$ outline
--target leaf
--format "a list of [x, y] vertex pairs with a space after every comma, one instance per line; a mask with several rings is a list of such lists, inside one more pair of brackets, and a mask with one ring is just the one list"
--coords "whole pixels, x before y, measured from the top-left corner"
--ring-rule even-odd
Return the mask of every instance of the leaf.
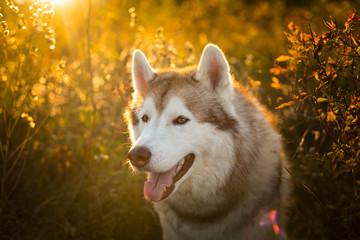
[[331, 20], [330, 22], [325, 20], [323, 20], [324, 24], [330, 29], [334, 29], [336, 26], [336, 24]]
[[336, 115], [330, 110], [331, 111], [327, 112], [327, 116], [326, 121], [328, 122], [332, 122], [336, 121]]
[[355, 10], [354, 12], [352, 12], [349, 16], [347, 20], [348, 22], [357, 21], [359, 20], [359, 18], [355, 18], [356, 12]]
[[293, 59], [293, 57], [286, 55], [282, 55], [278, 57], [277, 57], [275, 61], [280, 62], [288, 61], [289, 60]]
[[274, 108], [276, 109], [280, 109], [291, 106], [295, 104], [295, 101], [290, 101], [286, 103], [284, 103], [282, 104], [277, 107]]
[[320, 97], [318, 98], [317, 99], [318, 104], [319, 103], [326, 102], [330, 101], [326, 98]]
[[357, 122], [358, 118], [357, 114], [354, 120], [353, 119], [351, 123], [353, 123], [353, 124]]
[[260, 81], [256, 81], [252, 78], [249, 76], [248, 79], [252, 87], [260, 86], [261, 84], [261, 82]]
[[274, 83], [278, 84], [279, 82], [278, 78], [274, 77], [272, 77], [272, 79], [273, 83]]
[[302, 32], [300, 36], [301, 39], [306, 42], [312, 39], [312, 36], [309, 34], [304, 33]]
[[336, 63], [334, 59], [332, 59], [329, 55], [327, 62], [327, 63], [331, 65], [335, 65]]
[[350, 21], [355, 17], [356, 11], [354, 11], [349, 15], [348, 20], [349, 21]]
[[292, 21], [290, 21], [288, 25], [288, 29], [292, 31], [294, 28], [294, 22]]
[[271, 83], [271, 87], [275, 88], [276, 89], [281, 89], [282, 88], [279, 82], [278, 78], [274, 77], [272, 77], [272, 82], [274, 83]]
[[292, 43], [297, 43], [298, 41], [298, 39], [293, 35], [289, 33], [285, 32], [284, 33], [286, 36], [289, 42], [290, 41]]
[[354, 45], [359, 46], [359, 44], [357, 40], [352, 36], [351, 35], [352, 42], [353, 40]]
[[280, 75], [283, 70], [280, 66], [275, 66], [277, 67], [274, 67], [270, 69], [270, 73], [274, 74], [275, 75]]

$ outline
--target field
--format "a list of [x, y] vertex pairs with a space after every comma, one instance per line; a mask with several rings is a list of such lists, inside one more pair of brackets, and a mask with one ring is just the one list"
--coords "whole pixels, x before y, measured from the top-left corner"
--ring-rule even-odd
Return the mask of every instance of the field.
[[360, 14], [355, 11], [360, 7], [359, 1], [261, 0], [252, 1], [218, 0], [130, 0], [1, 0], [0, 5], [0, 204], [0, 239], [161, 239], [161, 230], [158, 218], [150, 203], [143, 198], [143, 186], [146, 176], [133, 173], [126, 162], [126, 154], [130, 145], [123, 115], [131, 96], [131, 60], [134, 49], [141, 49], [155, 68], [181, 67], [198, 63], [203, 47], [208, 43], [216, 43], [228, 58], [233, 76], [273, 114], [284, 139], [292, 177], [293, 191], [287, 229], [289, 239], [359, 239], [360, 203]]

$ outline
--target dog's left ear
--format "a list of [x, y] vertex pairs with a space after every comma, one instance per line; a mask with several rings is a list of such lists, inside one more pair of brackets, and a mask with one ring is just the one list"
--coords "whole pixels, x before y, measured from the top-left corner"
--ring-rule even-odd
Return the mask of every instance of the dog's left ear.
[[195, 78], [207, 86], [212, 90], [225, 97], [231, 95], [233, 88], [232, 89], [231, 79], [229, 71], [229, 66], [227, 61], [224, 55], [220, 49], [216, 45], [212, 44], [208, 44], [204, 49], [198, 68]]

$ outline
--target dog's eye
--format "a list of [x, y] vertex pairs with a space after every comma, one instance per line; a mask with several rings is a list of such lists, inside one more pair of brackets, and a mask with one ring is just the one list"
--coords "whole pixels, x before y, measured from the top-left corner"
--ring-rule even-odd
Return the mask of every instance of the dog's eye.
[[184, 124], [189, 121], [189, 119], [183, 116], [178, 116], [177, 118], [173, 120], [173, 124], [180, 125], [180, 124]]
[[143, 115], [141, 119], [142, 119], [143, 122], [148, 122], [149, 121], [149, 117], [147, 115]]

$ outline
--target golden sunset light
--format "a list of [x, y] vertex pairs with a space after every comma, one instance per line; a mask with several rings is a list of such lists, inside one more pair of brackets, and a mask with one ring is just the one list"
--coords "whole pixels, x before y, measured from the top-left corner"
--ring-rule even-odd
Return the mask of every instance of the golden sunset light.
[[75, 1], [73, 0], [50, 0], [51, 4], [53, 4], [55, 6], [60, 5], [64, 5], [70, 2], [71, 1]]
[[326, 239], [343, 240], [360, 239], [360, 15], [360, 0], [255, 0], [0, 0], [0, 239], [120, 239], [124, 240], [241, 239]]

